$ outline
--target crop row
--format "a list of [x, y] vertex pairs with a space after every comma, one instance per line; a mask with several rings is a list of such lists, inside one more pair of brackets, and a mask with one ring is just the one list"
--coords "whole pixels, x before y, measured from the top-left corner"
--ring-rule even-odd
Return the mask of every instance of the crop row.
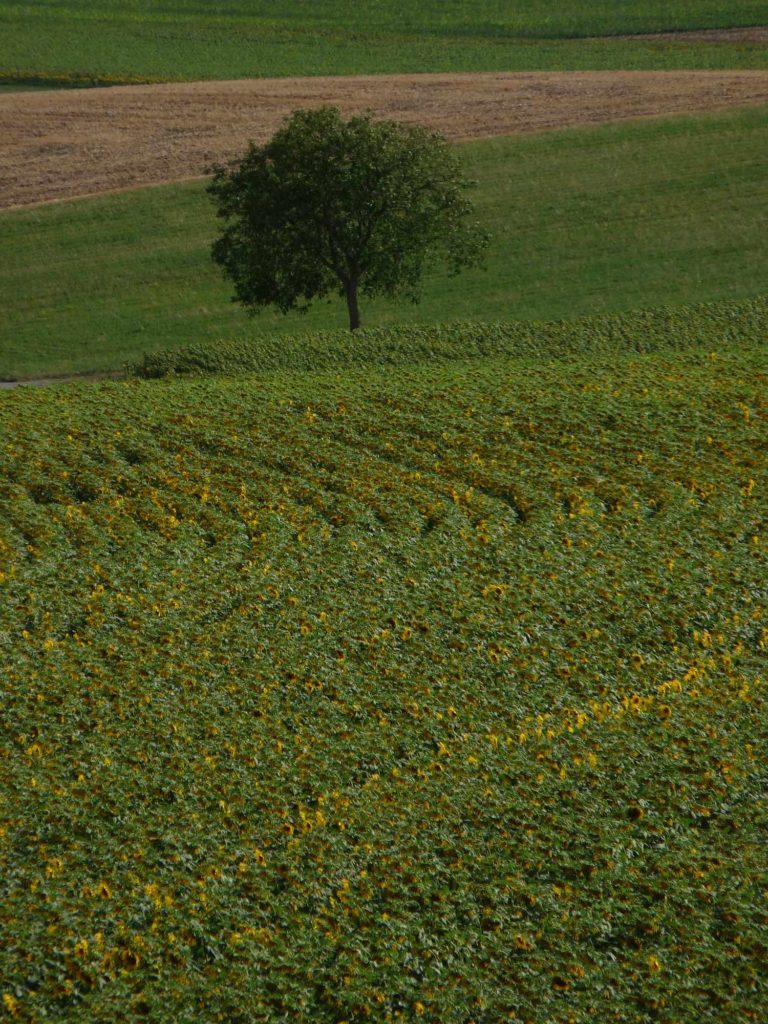
[[766, 1016], [766, 789], [768, 601], [766, 590], [766, 374], [762, 350], [720, 347], [531, 364], [506, 359], [287, 377], [124, 382], [13, 393], [0, 402], [0, 650], [4, 667], [0, 713], [0, 1012], [17, 1021], [304, 1022], [424, 1021], [433, 1024], [760, 1021]]
[[141, 361], [128, 367], [136, 376], [149, 379], [174, 374], [230, 373], [341, 369], [363, 365], [401, 365], [425, 361], [502, 356], [541, 359], [596, 353], [612, 355], [738, 344], [764, 346], [768, 340], [768, 299], [762, 297], [750, 300], [714, 302], [673, 309], [656, 309], [551, 322], [515, 321], [492, 323], [457, 323], [365, 329], [351, 334], [347, 331], [329, 331], [285, 337], [264, 337], [205, 343], [145, 355]]

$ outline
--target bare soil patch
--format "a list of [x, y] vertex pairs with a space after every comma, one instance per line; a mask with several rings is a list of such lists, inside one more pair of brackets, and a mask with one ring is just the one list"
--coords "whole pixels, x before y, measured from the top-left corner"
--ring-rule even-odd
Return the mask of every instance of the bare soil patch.
[[737, 43], [741, 42], [750, 43], [761, 43], [768, 42], [768, 25], [725, 29], [695, 30], [674, 32], [648, 33], [610, 37], [618, 39], [649, 41], [675, 41], [695, 43]]
[[0, 390], [9, 390], [21, 387], [40, 387], [76, 381], [84, 382], [122, 379], [126, 374], [121, 371], [87, 371], [76, 373], [62, 374], [54, 376], [24, 378], [12, 380], [0, 380]]
[[248, 139], [265, 141], [289, 112], [299, 107], [334, 103], [346, 113], [369, 110], [379, 116], [432, 126], [457, 141], [607, 122], [768, 103], [768, 71], [673, 71], [665, 72], [548, 72], [292, 78], [205, 82], [0, 94], [0, 207], [7, 208], [201, 176], [213, 162], [224, 161], [242, 152]]

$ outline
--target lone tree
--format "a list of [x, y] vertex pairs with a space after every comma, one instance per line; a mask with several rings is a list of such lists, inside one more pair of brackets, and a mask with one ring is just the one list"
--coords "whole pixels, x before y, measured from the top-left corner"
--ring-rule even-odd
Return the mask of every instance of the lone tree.
[[456, 157], [440, 133], [391, 121], [375, 121], [369, 116], [356, 116], [345, 122], [336, 107], [296, 110], [265, 146], [251, 143], [244, 157], [225, 166], [217, 165], [208, 188], [227, 227], [212, 246], [212, 257], [235, 284], [235, 299], [252, 311], [273, 304], [283, 311], [308, 309], [311, 300], [336, 292], [346, 298], [351, 331], [360, 326], [358, 295], [403, 296], [417, 302], [423, 268], [443, 258], [453, 273], [478, 262], [488, 238], [469, 218], [473, 208], [463, 192], [473, 183], [463, 177]]

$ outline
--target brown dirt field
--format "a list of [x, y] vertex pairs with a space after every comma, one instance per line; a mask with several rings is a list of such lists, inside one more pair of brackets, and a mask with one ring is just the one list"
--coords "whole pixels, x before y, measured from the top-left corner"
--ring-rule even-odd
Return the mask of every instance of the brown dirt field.
[[213, 161], [224, 161], [243, 152], [247, 139], [266, 140], [285, 116], [294, 108], [332, 103], [346, 112], [369, 110], [382, 117], [434, 126], [455, 141], [594, 124], [630, 118], [641, 118], [768, 103], [768, 71], [618, 72], [441, 74], [242, 80], [0, 94], [0, 209], [202, 176]]

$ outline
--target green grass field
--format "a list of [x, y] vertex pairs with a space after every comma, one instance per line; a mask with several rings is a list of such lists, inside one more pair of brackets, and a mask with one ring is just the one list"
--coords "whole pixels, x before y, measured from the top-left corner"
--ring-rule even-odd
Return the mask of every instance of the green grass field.
[[[480, 182], [475, 197], [480, 217], [494, 233], [487, 268], [452, 279], [438, 272], [429, 277], [420, 306], [378, 302], [362, 308], [366, 325], [455, 320], [551, 319], [637, 308], [763, 295], [768, 251], [766, 147], [768, 143], [768, 109], [756, 108], [733, 113], [668, 119], [477, 143], [461, 147], [470, 174]], [[266, 312], [252, 321], [229, 298], [231, 290], [209, 258], [207, 249], [218, 227], [201, 184], [190, 183], [0, 214], [2, 334], [0, 338], [0, 376], [8, 377], [118, 367], [145, 352], [236, 336], [312, 331], [343, 326], [347, 321], [341, 299], [319, 304], [306, 316]]]
[[[95, 82], [211, 78], [275, 75], [566, 68], [767, 67], [766, 46], [758, 44], [611, 40], [612, 36], [629, 33], [749, 26], [768, 22], [765, 0], [742, 0], [725, 6], [720, 0], [677, 0], [673, 3], [605, 0], [601, 3], [556, 5], [546, 0], [525, 3], [488, 0], [477, 2], [434, 0], [415, 5], [396, 0], [384, 2], [335, 0], [319, 3], [256, 0], [211, 4], [204, 1], [160, 3], [70, 0], [44, 0], [35, 4], [0, 2], [0, 74], [6, 81]], [[586, 42], [584, 37], [606, 37]]]
[[297, 1024], [567, 1022], [761, 1022], [768, 1011], [765, 971], [768, 805], [766, 797], [768, 598], [766, 588], [768, 412], [765, 349], [704, 349], [541, 362], [507, 360], [260, 378], [74, 385], [8, 394], [0, 402], [0, 640], [3, 659], [0, 832], [0, 1014], [10, 1021], [293, 1022]]

